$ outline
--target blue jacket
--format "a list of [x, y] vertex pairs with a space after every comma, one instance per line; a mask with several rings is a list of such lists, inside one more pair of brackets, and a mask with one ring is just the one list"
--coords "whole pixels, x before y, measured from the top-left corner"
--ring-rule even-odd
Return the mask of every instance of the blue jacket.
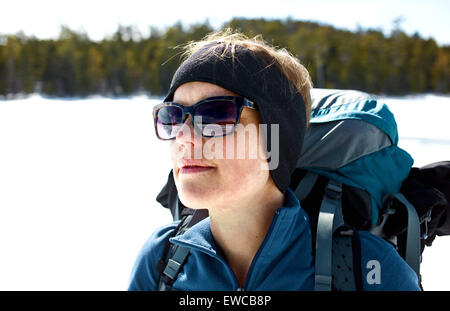
[[[277, 210], [267, 234], [255, 256], [249, 270], [243, 290], [314, 290], [314, 260], [312, 252], [311, 232], [308, 215], [301, 207], [299, 202], [292, 190], [288, 189], [283, 207]], [[190, 254], [173, 286], [176, 290], [220, 290], [231, 291], [240, 289], [237, 279], [218, 248], [216, 247], [210, 228], [209, 218], [206, 218], [192, 227], [183, 234], [170, 238], [170, 242], [190, 247]], [[380, 238], [365, 231], [359, 231], [361, 250], [361, 265], [364, 290], [420, 290], [416, 274], [399, 255], [392, 245]], [[157, 290], [159, 277], [156, 267], [171, 233], [176, 227], [178, 222], [174, 222], [159, 229], [153, 233], [140, 252], [132, 270], [130, 282], [128, 290]], [[379, 278], [373, 281], [373, 259], [379, 263]]]

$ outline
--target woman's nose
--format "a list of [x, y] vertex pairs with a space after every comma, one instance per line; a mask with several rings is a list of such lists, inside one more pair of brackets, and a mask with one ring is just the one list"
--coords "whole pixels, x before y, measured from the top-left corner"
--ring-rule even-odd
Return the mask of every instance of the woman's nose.
[[193, 122], [191, 116], [189, 115], [181, 126], [176, 136], [176, 140], [179, 144], [184, 145], [190, 144], [193, 145], [197, 144], [201, 141], [202, 137], [197, 134], [194, 129]]

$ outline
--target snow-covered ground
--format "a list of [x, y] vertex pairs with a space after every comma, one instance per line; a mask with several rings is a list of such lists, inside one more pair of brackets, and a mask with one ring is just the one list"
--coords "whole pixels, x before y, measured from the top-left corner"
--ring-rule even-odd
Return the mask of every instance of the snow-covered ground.
[[[140, 248], [155, 229], [171, 220], [171, 215], [154, 200], [165, 181], [170, 168], [168, 157], [168, 145], [155, 139], [151, 109], [156, 100], [141, 96], [114, 99], [98, 97], [82, 100], [49, 99], [34, 95], [22, 100], [0, 101], [0, 290], [125, 290], [133, 263]], [[396, 116], [400, 137], [400, 146], [412, 154], [416, 167], [440, 160], [450, 160], [450, 126], [447, 119], [450, 114], [450, 96], [422, 95], [421, 96], [384, 99]], [[432, 248], [425, 249], [422, 266], [423, 285], [426, 290], [450, 290], [450, 268], [448, 264], [450, 253], [450, 237], [436, 238]]]

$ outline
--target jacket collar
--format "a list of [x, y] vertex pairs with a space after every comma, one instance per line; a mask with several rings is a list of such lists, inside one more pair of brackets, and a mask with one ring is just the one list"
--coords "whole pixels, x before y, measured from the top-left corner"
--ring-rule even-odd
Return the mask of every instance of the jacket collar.
[[[300, 203], [292, 190], [289, 187], [285, 194], [283, 206], [277, 210], [270, 228], [264, 240], [272, 239], [277, 235], [277, 243], [270, 243], [280, 249], [287, 247], [292, 244], [294, 239], [299, 239], [298, 234], [290, 234], [295, 227], [301, 230], [293, 230], [297, 232], [304, 232], [304, 228], [298, 227], [309, 227], [309, 220], [305, 211], [300, 207]], [[215, 257], [217, 256], [219, 251], [215, 244], [213, 236], [210, 229], [210, 218], [207, 217], [183, 233], [170, 239], [169, 242], [201, 251]], [[309, 238], [311, 237], [310, 229], [308, 230]]]

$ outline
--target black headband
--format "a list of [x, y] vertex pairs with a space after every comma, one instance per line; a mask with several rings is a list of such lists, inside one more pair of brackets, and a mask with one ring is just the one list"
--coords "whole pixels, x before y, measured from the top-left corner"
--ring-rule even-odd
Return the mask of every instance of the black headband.
[[267, 124], [267, 150], [271, 152], [271, 124], [279, 124], [279, 161], [278, 166], [270, 171], [274, 183], [282, 193], [286, 191], [290, 183], [291, 174], [295, 168], [301, 149], [306, 129], [306, 117], [305, 106], [301, 95], [293, 84], [279, 68], [278, 66], [252, 51], [239, 45], [235, 45], [234, 58], [229, 47], [225, 52], [225, 43], [212, 43], [200, 49], [183, 62], [174, 75], [168, 94], [164, 101], [172, 101], [175, 90], [184, 83], [196, 81], [212, 83], [254, 101], [258, 108], [263, 124]]

